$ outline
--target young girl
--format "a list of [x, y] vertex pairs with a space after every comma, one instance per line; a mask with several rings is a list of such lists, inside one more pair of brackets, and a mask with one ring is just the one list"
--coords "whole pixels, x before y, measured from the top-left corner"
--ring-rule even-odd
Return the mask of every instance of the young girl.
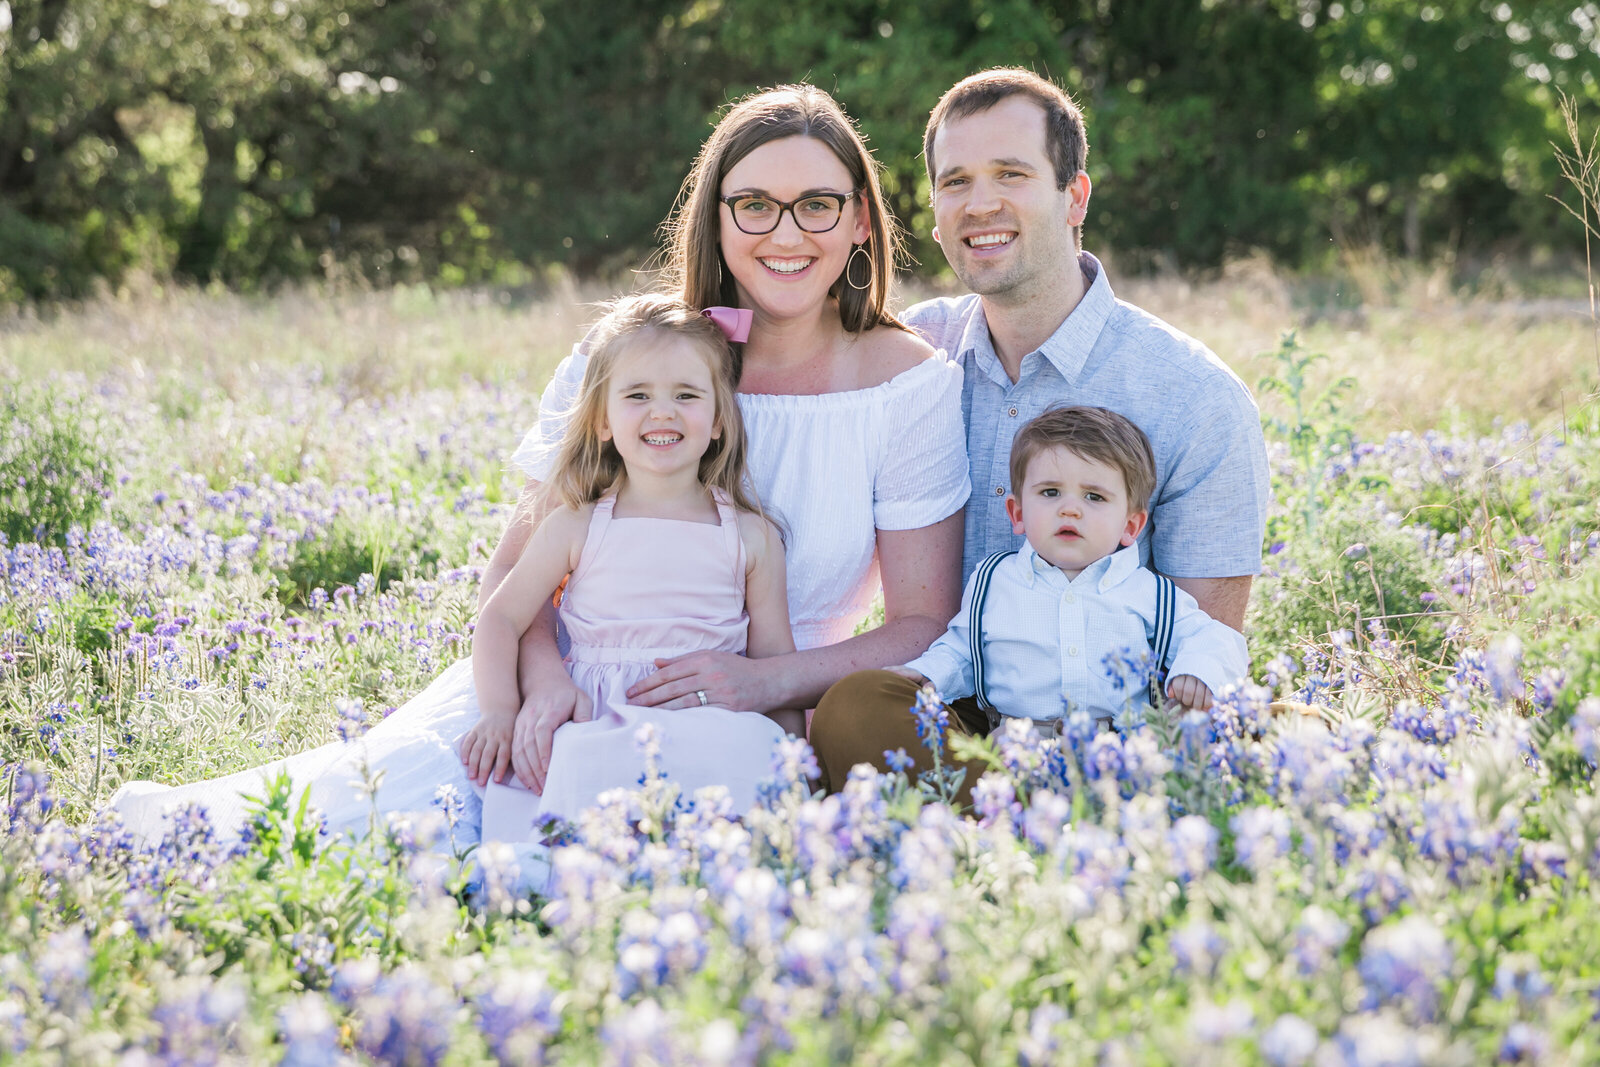
[[[727, 339], [717, 323], [663, 294], [620, 301], [596, 328], [577, 405], [545, 489], [554, 507], [538, 526], [514, 568], [482, 610], [474, 636], [473, 671], [481, 718], [460, 743], [467, 774], [485, 788], [484, 838], [526, 841], [536, 814], [572, 815], [608, 788], [636, 786], [644, 765], [633, 736], [646, 721], [658, 724], [662, 768], [688, 792], [705, 785], [726, 785], [738, 811], [753, 803], [755, 785], [768, 770], [773, 742], [802, 728], [800, 711], [775, 711], [753, 730], [754, 713], [705, 706], [675, 711], [629, 705], [625, 691], [655, 669], [655, 660], [705, 649], [763, 657], [795, 651], [788, 617], [782, 540], [745, 487], [745, 443]], [[594, 719], [558, 729], [542, 799], [507, 775], [520, 700], [517, 673], [518, 640], [564, 579], [568, 582], [558, 611], [572, 643], [564, 659], [575, 683], [593, 699]]]

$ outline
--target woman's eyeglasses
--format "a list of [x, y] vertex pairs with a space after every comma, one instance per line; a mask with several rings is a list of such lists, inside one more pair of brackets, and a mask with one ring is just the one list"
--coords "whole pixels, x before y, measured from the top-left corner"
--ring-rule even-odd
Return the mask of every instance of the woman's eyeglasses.
[[764, 235], [776, 229], [784, 212], [789, 212], [800, 230], [810, 233], [825, 233], [835, 228], [840, 220], [844, 206], [858, 194], [860, 190], [853, 190], [849, 193], [820, 192], [808, 194], [793, 201], [785, 202], [768, 196], [745, 194], [718, 197], [729, 207], [736, 225], [742, 232], [752, 235]]

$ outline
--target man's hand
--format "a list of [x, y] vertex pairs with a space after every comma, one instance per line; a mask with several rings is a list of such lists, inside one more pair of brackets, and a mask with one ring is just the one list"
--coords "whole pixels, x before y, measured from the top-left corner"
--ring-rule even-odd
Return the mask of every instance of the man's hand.
[[460, 755], [467, 775], [481, 788], [492, 778], [497, 782], [503, 782], [511, 762], [514, 716], [496, 712], [490, 712], [480, 716], [479, 720], [464, 736], [460, 745]]
[[510, 761], [519, 782], [537, 794], [542, 795], [550, 767], [554, 732], [568, 722], [587, 722], [593, 718], [593, 702], [589, 695], [577, 687], [563, 669], [559, 678], [546, 678], [525, 700], [516, 718], [510, 745]]
[[1202, 711], [1209, 710], [1213, 701], [1213, 695], [1207, 686], [1194, 675], [1177, 675], [1168, 680], [1167, 696], [1185, 707]]
[[883, 669], [913, 681], [919, 688], [930, 683], [929, 679], [917, 672], [905, 666], [890, 666]]

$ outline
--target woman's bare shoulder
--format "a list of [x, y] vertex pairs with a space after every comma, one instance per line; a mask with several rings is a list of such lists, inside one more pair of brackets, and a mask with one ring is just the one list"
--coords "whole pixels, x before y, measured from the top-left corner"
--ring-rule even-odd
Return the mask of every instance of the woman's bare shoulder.
[[915, 333], [888, 326], [879, 326], [859, 337], [856, 342], [858, 357], [856, 364], [861, 374], [857, 388], [867, 388], [884, 383], [936, 356], [936, 350]]

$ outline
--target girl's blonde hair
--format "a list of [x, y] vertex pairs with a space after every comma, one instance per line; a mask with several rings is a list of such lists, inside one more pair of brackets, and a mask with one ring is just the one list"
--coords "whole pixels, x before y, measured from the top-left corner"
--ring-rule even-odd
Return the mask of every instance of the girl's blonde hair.
[[600, 430], [605, 417], [608, 386], [619, 358], [636, 344], [649, 342], [651, 333], [679, 337], [695, 343], [704, 353], [711, 373], [715, 423], [720, 432], [699, 461], [699, 481], [708, 488], [723, 490], [738, 509], [763, 515], [756, 496], [747, 484], [745, 431], [736, 398], [736, 378], [728, 339], [717, 325], [680, 300], [664, 293], [647, 293], [623, 298], [612, 304], [588, 337], [588, 358], [582, 385], [544, 491], [573, 510], [593, 502], [621, 483], [626, 470], [613, 441], [601, 441]]

